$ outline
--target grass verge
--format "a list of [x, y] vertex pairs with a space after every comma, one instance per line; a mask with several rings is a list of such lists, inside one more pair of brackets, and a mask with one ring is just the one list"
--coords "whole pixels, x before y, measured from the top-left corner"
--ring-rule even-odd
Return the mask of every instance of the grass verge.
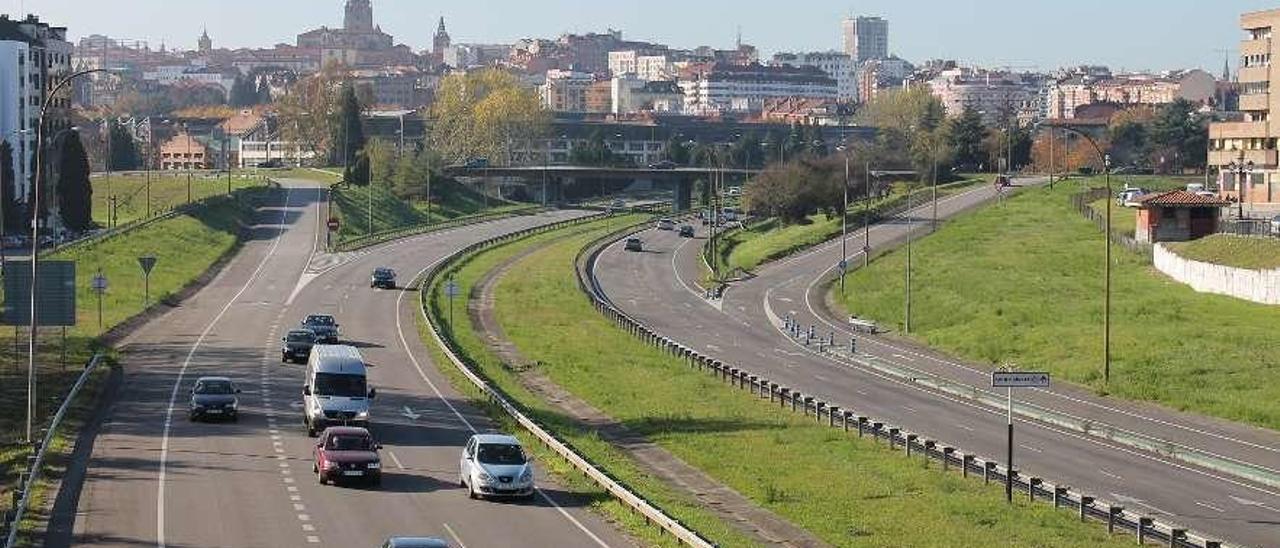
[[1165, 244], [1174, 253], [1191, 260], [1250, 270], [1267, 270], [1280, 268], [1280, 239], [1242, 236], [1227, 234], [1217, 234], [1187, 242], [1177, 242]]
[[[1097, 228], [1073, 209], [1069, 197], [1096, 183], [1087, 180], [1083, 187], [1074, 183], [1026, 190], [1000, 205], [978, 210], [948, 223], [937, 233], [917, 241], [913, 252], [912, 338], [962, 358], [992, 365], [1014, 363], [1027, 370], [1046, 370], [1061, 379], [1124, 398], [1157, 402], [1174, 408], [1277, 429], [1280, 425], [1280, 338], [1271, 326], [1280, 320], [1280, 309], [1215, 295], [1200, 294], [1155, 272], [1143, 257], [1114, 247], [1111, 383], [1103, 386], [1102, 361], [1104, 242]], [[904, 253], [893, 251], [849, 277], [843, 308], [887, 326], [898, 326], [903, 316]]]
[[[115, 197], [117, 226], [146, 218], [149, 211], [153, 216], [188, 203], [188, 176], [184, 173], [152, 171], [150, 175], [140, 172], [96, 176], [92, 178], [93, 194], [93, 220], [101, 226], [107, 226], [111, 209], [111, 196]], [[190, 201], [194, 202], [227, 194], [228, 186], [227, 175], [208, 172], [192, 173], [190, 180]], [[231, 181], [232, 190], [264, 185], [264, 178], [249, 171], [237, 171], [232, 174]], [[150, 200], [150, 208], [148, 208], [148, 185]]]
[[[940, 471], [922, 460], [909, 461], [885, 447], [857, 439], [748, 398], [633, 338], [600, 316], [576, 287], [573, 260], [578, 250], [596, 236], [592, 233], [562, 232], [557, 243], [526, 256], [496, 288], [497, 314], [506, 335], [555, 382], [743, 495], [836, 546], [973, 546], [996, 545], [1037, 546], [1108, 546], [1121, 544], [1095, 525], [1087, 525], [1049, 507], [1018, 502], [1014, 511], [1008, 509], [999, 490]], [[662, 492], [666, 486], [632, 482], [628, 469], [615, 469], [611, 447], [596, 447], [589, 432], [581, 432], [524, 391], [512, 375], [486, 349], [467, 322], [451, 326], [455, 338], [480, 368], [556, 431], [598, 463], [723, 547], [751, 544], [715, 519], [695, 514], [702, 509]], [[464, 295], [487, 270], [533, 243], [523, 242], [482, 252], [454, 272]], [[427, 294], [440, 306], [439, 290]]]
[[[347, 185], [336, 187], [333, 193], [333, 212], [341, 221], [338, 237], [339, 241], [366, 236], [370, 233], [377, 233], [447, 220], [480, 213], [498, 213], [530, 207], [526, 204], [490, 199], [487, 204], [482, 196], [458, 183], [448, 182], [432, 192], [439, 198], [431, 206], [429, 215], [426, 203], [401, 200], [382, 186], [367, 187]], [[372, 226], [370, 226], [370, 205], [372, 205]]]

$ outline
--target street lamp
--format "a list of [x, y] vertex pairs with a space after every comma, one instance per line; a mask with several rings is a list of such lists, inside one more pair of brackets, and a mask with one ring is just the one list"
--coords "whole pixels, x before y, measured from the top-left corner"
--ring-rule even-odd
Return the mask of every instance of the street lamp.
[[1092, 147], [1102, 163], [1107, 191], [1106, 208], [1104, 221], [1105, 259], [1104, 304], [1104, 332], [1103, 336], [1104, 356], [1103, 372], [1104, 376], [1104, 385], [1109, 385], [1109, 378], [1111, 362], [1111, 326], [1112, 276], [1111, 272], [1112, 256], [1112, 192], [1110, 176], [1111, 160], [1109, 154], [1104, 153], [1102, 149], [1095, 140], [1087, 133], [1072, 127], [1049, 124], [1042, 124], [1051, 130], [1058, 129], [1077, 135], [1085, 139]]
[[29, 332], [28, 365], [28, 394], [25, 441], [31, 442], [36, 403], [36, 393], [35, 356], [37, 336], [37, 311], [40, 218], [39, 220], [41, 189], [43, 182], [43, 144], [45, 117], [49, 106], [60, 91], [76, 78], [93, 73], [110, 71], [106, 69], [89, 69], [73, 73], [56, 84], [47, 94], [41, 105], [36, 129], [35, 158], [36, 168], [31, 205], [31, 266]]
[[840, 275], [840, 283], [841, 295], [844, 296], [846, 287], [845, 280], [848, 262], [847, 261], [848, 213], [847, 209], [849, 200], [850, 164], [850, 155], [852, 151], [846, 145], [839, 145], [836, 150], [843, 152], [844, 160], [844, 171], [843, 196], [840, 210], [841, 214], [842, 227], [841, 246], [841, 259], [839, 263]]
[[1255, 165], [1251, 160], [1246, 162], [1245, 157], [1245, 151], [1242, 147], [1238, 160], [1233, 160], [1225, 169], [1230, 173], [1236, 176], [1239, 185], [1237, 194], [1238, 212], [1238, 219], [1244, 220], [1243, 206], [1246, 200], [1247, 186]]

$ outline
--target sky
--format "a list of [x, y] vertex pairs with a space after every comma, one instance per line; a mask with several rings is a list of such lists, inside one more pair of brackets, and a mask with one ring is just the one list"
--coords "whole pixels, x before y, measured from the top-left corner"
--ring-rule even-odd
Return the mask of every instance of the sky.
[[[1109, 65], [1113, 70], [1158, 70], [1201, 67], [1219, 74], [1225, 55], [1234, 59], [1242, 35], [1237, 24], [1241, 12], [1280, 8], [1280, 1], [1240, 0], [866, 0], [845, 2], [821, 0], [651, 0], [636, 3], [616, 0], [373, 0], [375, 21], [398, 41], [419, 50], [428, 48], [439, 17], [444, 16], [454, 42], [507, 43], [523, 37], [555, 37], [564, 32], [622, 30], [625, 38], [665, 43], [674, 47], [731, 47], [740, 28], [744, 42], [758, 46], [763, 53], [836, 49], [840, 48], [840, 19], [850, 14], [880, 16], [889, 20], [891, 51], [912, 62], [941, 58], [986, 66], [1045, 70], [1084, 63]], [[34, 13], [50, 23], [68, 27], [72, 40], [94, 33], [188, 49], [193, 49], [202, 29], [206, 27], [216, 47], [262, 47], [295, 41], [296, 34], [323, 25], [341, 27], [344, 0], [11, 0], [0, 0], [0, 10], [7, 14]]]

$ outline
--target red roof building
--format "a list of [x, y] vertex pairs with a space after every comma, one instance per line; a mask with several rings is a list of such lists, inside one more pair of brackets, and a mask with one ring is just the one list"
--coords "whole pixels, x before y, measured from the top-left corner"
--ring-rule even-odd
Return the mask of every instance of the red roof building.
[[1181, 190], [1170, 191], [1149, 194], [1136, 198], [1139, 205], [1135, 235], [1136, 241], [1151, 243], [1166, 241], [1185, 241], [1197, 239], [1216, 233], [1223, 208], [1232, 204], [1216, 197], [1203, 195]]

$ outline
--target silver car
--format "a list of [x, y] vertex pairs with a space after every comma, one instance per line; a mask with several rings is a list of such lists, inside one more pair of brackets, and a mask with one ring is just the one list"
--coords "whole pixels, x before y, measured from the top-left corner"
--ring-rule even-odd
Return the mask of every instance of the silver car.
[[531, 497], [535, 492], [533, 466], [516, 438], [502, 434], [478, 434], [471, 437], [464, 448], [460, 460], [459, 486], [467, 488], [469, 498], [492, 497]]

